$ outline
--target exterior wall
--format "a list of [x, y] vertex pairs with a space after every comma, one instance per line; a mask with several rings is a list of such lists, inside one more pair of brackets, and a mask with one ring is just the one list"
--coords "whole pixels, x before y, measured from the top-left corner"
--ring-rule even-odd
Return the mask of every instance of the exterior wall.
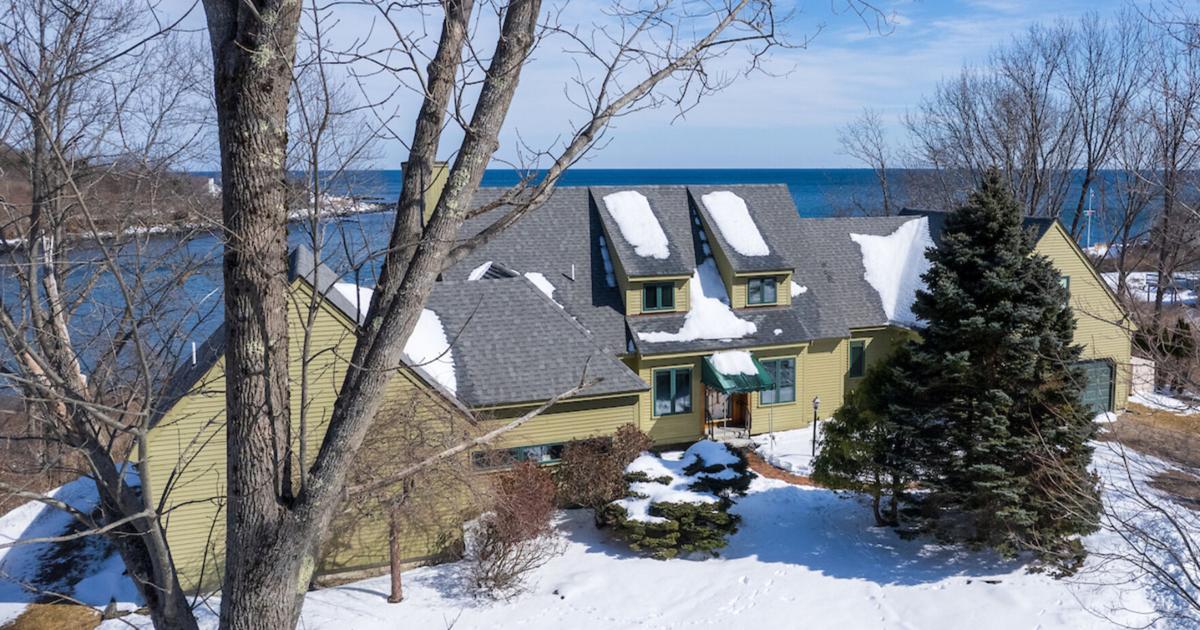
[[[153, 490], [168, 497], [164, 521], [171, 550], [185, 588], [192, 590], [211, 587], [219, 582], [225, 527], [224, 501], [225, 493], [225, 413], [223, 359], [218, 361], [191, 392], [180, 400], [150, 432], [143, 470]], [[306, 453], [310, 463], [319, 449], [345, 369], [344, 357], [349, 357], [354, 339], [348, 319], [324, 302], [318, 308], [312, 330], [312, 349], [338, 348], [339, 352], [312, 352], [308, 367], [309, 372], [306, 441]], [[386, 561], [387, 533], [383, 521], [369, 523], [348, 512], [334, 521], [334, 540], [320, 566], [323, 573], [361, 568]], [[405, 370], [392, 379], [387, 400], [409, 400], [427, 388]], [[292, 286], [294, 305], [290, 310], [289, 330], [299, 331], [307, 317], [309, 293], [307, 284], [299, 281]], [[404, 546], [414, 560], [434, 553], [429, 533], [412, 532]], [[292, 361], [292, 407], [295, 419], [294, 432], [299, 433], [301, 401], [301, 361]], [[418, 414], [423, 419], [448, 416], [448, 408], [430, 403], [421, 405]], [[291, 334], [288, 342], [294, 357], [301, 356], [303, 335]], [[346, 540], [354, 540], [353, 552], [339, 551]], [[359, 457], [371, 457], [371, 441], [367, 442]]]
[[[698, 440], [703, 436], [703, 401], [701, 393], [701, 361], [699, 356], [677, 358], [643, 358], [638, 365], [638, 373], [645, 382], [651, 385], [651, 389], [639, 395], [639, 428], [650, 436], [656, 444], [673, 444]], [[692, 371], [692, 409], [691, 413], [662, 416], [654, 416], [653, 411], [653, 370], [672, 367], [690, 367]]]
[[823, 419], [830, 417], [843, 402], [845, 389], [845, 376], [848, 363], [847, 343], [845, 339], [825, 339], [812, 342], [806, 349], [806, 355], [804, 359], [804, 375], [801, 399], [807, 410], [804, 426], [811, 420], [811, 402], [814, 397], [820, 397], [821, 401], [818, 416]]
[[[638, 278], [627, 280], [622, 287], [625, 298], [626, 313], [630, 315], [651, 314], [659, 314], [673, 312], [688, 312], [689, 284], [688, 279], [675, 278], [649, 279]], [[662, 310], [647, 312], [643, 311], [643, 285], [650, 282], [671, 282], [674, 287], [674, 309], [670, 311]]]
[[[732, 307], [736, 309], [745, 308], [764, 308], [774, 306], [791, 306], [791, 289], [790, 284], [792, 277], [792, 272], [775, 272], [773, 273], [762, 273], [739, 275], [733, 276], [730, 285], [731, 291], [729, 295]], [[777, 284], [777, 302], [773, 304], [754, 305], [748, 304], [748, 280], [756, 277], [775, 277]]]
[[1122, 309], [1090, 263], [1057, 222], [1036, 244], [1035, 253], [1048, 256], [1062, 274], [1070, 277], [1070, 301], [1077, 320], [1075, 341], [1084, 346], [1084, 359], [1111, 359], [1116, 368], [1114, 403], [1118, 409], [1124, 407], [1130, 394], [1131, 372], [1131, 328]]
[[806, 426], [811, 420], [811, 402], [803, 396], [804, 386], [808, 376], [805, 369], [806, 345], [777, 348], [760, 351], [752, 351], [755, 358], [762, 360], [784, 358], [793, 358], [796, 362], [796, 396], [794, 401], [790, 402], [765, 405], [761, 403], [761, 394], [757, 392], [749, 394], [751, 422], [750, 431], [753, 434], [794, 429]]
[[[572, 440], [613, 434], [623, 424], [639, 425], [640, 395], [623, 396], [572, 401], [558, 404], [520, 427], [504, 435], [496, 445], [501, 448], [508, 447], [564, 443]], [[485, 429], [497, 428], [508, 421], [530, 411], [534, 407], [513, 407], [479, 412], [495, 419], [484, 422]]]
[[893, 351], [909, 333], [903, 330], [894, 328], [884, 328], [880, 329], [868, 329], [852, 330], [850, 339], [846, 342], [846, 363], [844, 392], [849, 392], [861, 381], [862, 377], [854, 378], [849, 377], [850, 343], [860, 341], [864, 343], [867, 370], [884, 358], [890, 355]]

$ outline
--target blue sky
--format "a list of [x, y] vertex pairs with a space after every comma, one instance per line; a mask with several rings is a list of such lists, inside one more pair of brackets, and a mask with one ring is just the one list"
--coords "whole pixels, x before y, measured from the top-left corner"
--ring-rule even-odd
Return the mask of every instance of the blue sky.
[[[856, 15], [833, 10], [844, 5], [844, 0], [800, 0], [800, 11], [789, 27], [796, 36], [820, 31], [806, 49], [778, 51], [771, 60], [771, 70], [784, 76], [751, 76], [708, 98], [683, 119], [672, 121], [673, 111], [647, 111], [620, 120], [605, 147], [579, 166], [595, 168], [795, 168], [859, 166], [840, 151], [836, 131], [868, 106], [882, 112], [893, 141], [903, 140], [899, 119], [942, 79], [956, 74], [964, 64], [983, 63], [989, 50], [1035, 23], [1075, 18], [1089, 10], [1109, 16], [1121, 8], [1123, 0], [974, 0], [958, 2], [935, 0], [879, 0], [878, 5], [894, 16], [892, 32], [881, 35], [870, 31]], [[560, 137], [575, 112], [561, 93], [573, 66], [558, 51], [543, 47], [525, 71], [496, 157], [512, 160], [518, 137], [540, 148]], [[398, 168], [405, 152], [396, 142], [377, 146], [376, 168]], [[407, 137], [419, 101], [411, 96], [394, 104], [402, 122], [395, 130]], [[591, 21], [603, 0], [569, 0], [568, 9]], [[356, 37], [367, 29], [359, 15], [349, 14], [340, 23], [342, 37]], [[451, 132], [443, 148], [447, 154], [458, 135]], [[389, 91], [391, 86], [381, 82], [367, 90]], [[198, 12], [188, 23], [200, 27], [203, 18]], [[167, 0], [182, 4], [191, 0]]]

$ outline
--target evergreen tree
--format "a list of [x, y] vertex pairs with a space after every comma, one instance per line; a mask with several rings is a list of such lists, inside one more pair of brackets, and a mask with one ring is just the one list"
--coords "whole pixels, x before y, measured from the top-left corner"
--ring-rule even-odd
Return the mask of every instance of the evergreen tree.
[[828, 487], [866, 493], [872, 497], [872, 510], [877, 526], [899, 526], [899, 507], [908, 484], [916, 478], [920, 456], [912, 451], [916, 442], [912, 430], [915, 424], [909, 421], [913, 413], [912, 402], [919, 398], [919, 381], [911, 372], [909, 347], [905, 345], [883, 361], [871, 367], [857, 387], [847, 395], [846, 402], [824, 426], [822, 449], [813, 463], [813, 479]]
[[[1050, 261], [1032, 255], [1033, 237], [1023, 229], [1021, 210], [997, 173], [991, 172], [965, 205], [946, 217], [940, 246], [927, 252], [931, 265], [924, 278], [927, 289], [918, 292], [913, 311], [922, 320], [921, 341], [912, 347], [913, 372], [925, 375], [924, 409], [911, 417], [926, 467], [923, 483], [933, 490], [932, 503], [939, 523], [966, 524], [971, 539], [1009, 552], [1087, 531], [1096, 515], [1063, 521], [1052, 516], [1050, 504], [1070, 497], [1050, 496], [1055, 490], [1033, 471], [1079, 474], [1077, 485], [1086, 485], [1090, 420], [1079, 401], [1081, 377], [1071, 366], [1081, 350], [1071, 344], [1075, 321]], [[1088, 496], [1095, 496], [1094, 479]]]

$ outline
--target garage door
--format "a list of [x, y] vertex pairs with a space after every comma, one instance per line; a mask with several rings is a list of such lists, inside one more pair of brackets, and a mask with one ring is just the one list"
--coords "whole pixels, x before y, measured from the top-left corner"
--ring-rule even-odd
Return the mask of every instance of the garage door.
[[1114, 377], [1113, 364], [1106, 360], [1082, 361], [1076, 364], [1083, 372], [1085, 377], [1085, 385], [1081, 397], [1082, 402], [1095, 414], [1112, 410]]

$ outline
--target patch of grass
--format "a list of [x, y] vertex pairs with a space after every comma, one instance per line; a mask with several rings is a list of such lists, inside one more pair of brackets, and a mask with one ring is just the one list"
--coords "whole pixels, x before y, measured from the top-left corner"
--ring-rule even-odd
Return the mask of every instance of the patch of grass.
[[1200, 415], [1187, 416], [1150, 408], [1131, 403], [1127, 412], [1121, 415], [1119, 420], [1107, 426], [1108, 430], [1101, 435], [1101, 439], [1116, 441], [1139, 452], [1154, 456], [1186, 467], [1200, 468]]
[[1175, 502], [1191, 510], [1200, 511], [1200, 477], [1180, 470], [1170, 470], [1154, 475], [1148, 485], [1172, 496]]
[[15, 619], [1, 626], [0, 630], [93, 630], [101, 623], [101, 613], [91, 608], [75, 604], [59, 603], [47, 603], [45, 604], [30, 604], [22, 614]]

